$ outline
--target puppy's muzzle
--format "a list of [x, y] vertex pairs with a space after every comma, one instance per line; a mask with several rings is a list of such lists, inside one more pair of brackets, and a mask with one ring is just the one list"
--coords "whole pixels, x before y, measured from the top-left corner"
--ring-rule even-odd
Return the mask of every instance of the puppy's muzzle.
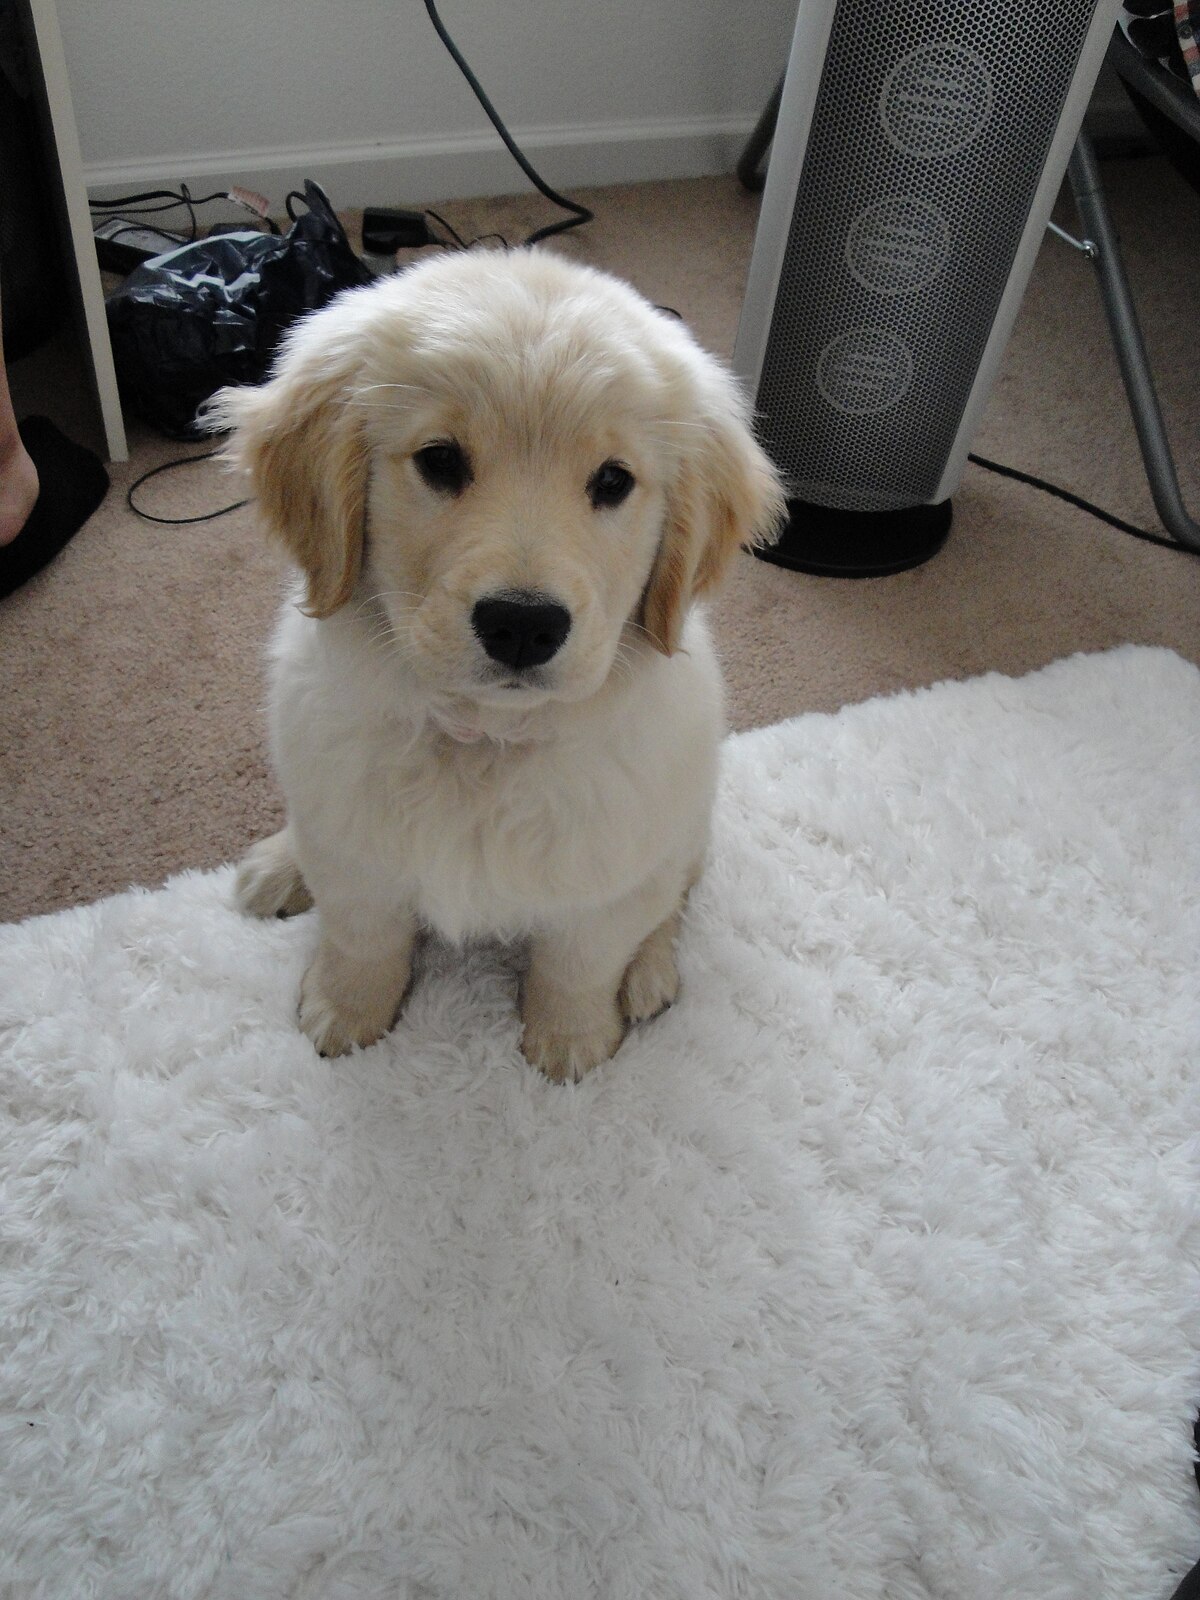
[[534, 592], [515, 591], [482, 599], [474, 605], [471, 616], [472, 627], [488, 656], [495, 661], [514, 670], [537, 667], [548, 661], [558, 652], [570, 632], [572, 619], [566, 608]]

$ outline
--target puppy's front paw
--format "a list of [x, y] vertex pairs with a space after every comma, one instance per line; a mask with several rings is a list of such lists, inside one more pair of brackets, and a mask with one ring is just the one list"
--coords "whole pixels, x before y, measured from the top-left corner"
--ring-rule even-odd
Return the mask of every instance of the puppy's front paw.
[[390, 989], [387, 998], [372, 1001], [364, 999], [353, 1005], [331, 995], [319, 955], [306, 973], [301, 986], [299, 1017], [301, 1027], [322, 1057], [335, 1057], [346, 1053], [355, 1045], [366, 1047], [381, 1038], [392, 1026], [399, 1004], [399, 996]]
[[313, 906], [313, 900], [292, 851], [290, 832], [286, 829], [257, 843], [248, 851], [237, 872], [234, 891], [235, 902], [244, 913], [259, 917], [286, 917], [300, 914]]
[[631, 962], [623, 979], [619, 1000], [622, 1014], [629, 1023], [636, 1024], [653, 1018], [672, 1005], [678, 996], [680, 983], [674, 943], [674, 927], [666, 924], [646, 939]]
[[577, 1082], [593, 1068], [612, 1057], [624, 1038], [624, 1025], [614, 998], [606, 1004], [557, 1006], [543, 998], [534, 1004], [527, 995], [523, 1008], [522, 1051], [528, 1061], [555, 1082]]

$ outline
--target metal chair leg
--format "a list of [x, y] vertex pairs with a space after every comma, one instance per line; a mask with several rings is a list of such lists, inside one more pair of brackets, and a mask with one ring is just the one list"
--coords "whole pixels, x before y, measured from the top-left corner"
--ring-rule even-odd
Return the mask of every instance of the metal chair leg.
[[765, 186], [766, 174], [763, 165], [763, 158], [773, 138], [782, 97], [784, 79], [780, 78], [744, 148], [736, 168], [737, 175], [744, 188], [752, 192], [761, 192]]
[[1118, 237], [1109, 212], [1090, 136], [1081, 131], [1069, 163], [1069, 179], [1086, 233], [1097, 249], [1091, 254], [1096, 267], [1102, 299], [1135, 426], [1154, 503], [1166, 530], [1188, 548], [1200, 551], [1200, 525], [1189, 515], [1181, 496], [1176, 469], [1138, 319], [1120, 253]]

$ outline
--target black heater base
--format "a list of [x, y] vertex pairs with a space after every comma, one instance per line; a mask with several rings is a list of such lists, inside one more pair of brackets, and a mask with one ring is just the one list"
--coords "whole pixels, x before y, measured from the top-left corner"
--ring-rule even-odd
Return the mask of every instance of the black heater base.
[[799, 500], [788, 500], [789, 519], [778, 542], [753, 552], [764, 561], [819, 576], [858, 578], [887, 576], [913, 568], [932, 558], [944, 545], [953, 519], [950, 499], [934, 504], [924, 504], [896, 511], [864, 512], [834, 509]]

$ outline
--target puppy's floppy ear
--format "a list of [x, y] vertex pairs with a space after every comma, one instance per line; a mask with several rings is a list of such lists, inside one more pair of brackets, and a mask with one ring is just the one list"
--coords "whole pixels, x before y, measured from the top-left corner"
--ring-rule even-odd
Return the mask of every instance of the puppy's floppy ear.
[[669, 496], [663, 535], [643, 600], [641, 622], [657, 649], [669, 657], [679, 646], [683, 625], [691, 603], [718, 585], [739, 546], [767, 543], [785, 514], [784, 492], [778, 474], [750, 432], [743, 403], [725, 373], [699, 426], [688, 427], [686, 449]]
[[287, 337], [269, 380], [258, 388], [227, 388], [213, 397], [204, 414], [208, 428], [234, 430], [225, 457], [247, 473], [269, 531], [280, 541], [307, 577], [307, 614], [328, 617], [349, 599], [358, 576], [362, 555], [366, 509], [368, 450], [353, 384], [360, 357], [341, 303], [298, 323]]

